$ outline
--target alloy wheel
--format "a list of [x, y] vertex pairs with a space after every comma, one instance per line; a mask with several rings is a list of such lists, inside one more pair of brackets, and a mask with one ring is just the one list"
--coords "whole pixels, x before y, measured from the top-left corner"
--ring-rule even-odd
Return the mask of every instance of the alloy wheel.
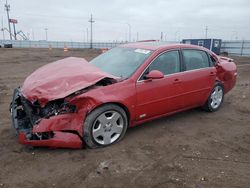
[[108, 111], [104, 112], [97, 117], [93, 125], [92, 132], [93, 137], [95, 142], [96, 142], [101, 145], [108, 145], [114, 142], [119, 138], [123, 131], [124, 125], [124, 121], [122, 116], [119, 112], [115, 111]]
[[217, 85], [214, 89], [211, 95], [211, 103], [210, 103], [212, 108], [215, 109], [219, 107], [222, 101], [223, 97], [223, 88], [222, 90], [221, 86]]

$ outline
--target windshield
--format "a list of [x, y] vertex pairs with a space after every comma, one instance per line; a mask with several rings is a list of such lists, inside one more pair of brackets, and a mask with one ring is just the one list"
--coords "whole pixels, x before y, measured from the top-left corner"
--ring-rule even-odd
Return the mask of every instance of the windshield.
[[118, 77], [127, 78], [132, 75], [139, 66], [149, 57], [152, 52], [149, 50], [138, 49], [117, 47], [112, 49], [101, 55], [93, 59], [91, 62], [93, 64], [97, 67], [103, 71]]

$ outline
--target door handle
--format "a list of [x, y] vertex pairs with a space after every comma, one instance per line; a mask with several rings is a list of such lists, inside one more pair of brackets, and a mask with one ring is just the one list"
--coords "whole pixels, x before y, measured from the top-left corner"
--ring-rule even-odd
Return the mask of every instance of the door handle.
[[178, 84], [182, 82], [181, 80], [177, 78], [177, 79], [174, 80], [173, 84]]

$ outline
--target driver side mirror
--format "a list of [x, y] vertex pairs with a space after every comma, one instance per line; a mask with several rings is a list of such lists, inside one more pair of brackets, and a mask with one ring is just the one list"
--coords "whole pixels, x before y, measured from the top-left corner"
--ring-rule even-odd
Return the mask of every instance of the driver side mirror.
[[145, 76], [147, 80], [148, 79], [152, 79], [151, 80], [164, 78], [164, 75], [161, 71], [157, 70], [153, 70], [151, 71]]

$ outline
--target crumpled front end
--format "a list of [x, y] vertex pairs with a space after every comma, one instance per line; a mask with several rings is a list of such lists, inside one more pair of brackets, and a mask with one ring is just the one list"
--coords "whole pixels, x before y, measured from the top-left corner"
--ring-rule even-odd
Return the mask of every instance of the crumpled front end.
[[57, 148], [82, 148], [82, 133], [83, 135], [82, 127], [83, 121], [85, 114], [82, 110], [78, 111], [77, 106], [70, 104], [63, 99], [60, 99], [48, 102], [43, 108], [37, 103], [32, 103], [25, 98], [20, 92], [20, 88], [16, 88], [14, 91], [13, 98], [10, 108], [13, 126], [19, 138], [19, 142], [26, 145], [35, 146], [43, 146]]

